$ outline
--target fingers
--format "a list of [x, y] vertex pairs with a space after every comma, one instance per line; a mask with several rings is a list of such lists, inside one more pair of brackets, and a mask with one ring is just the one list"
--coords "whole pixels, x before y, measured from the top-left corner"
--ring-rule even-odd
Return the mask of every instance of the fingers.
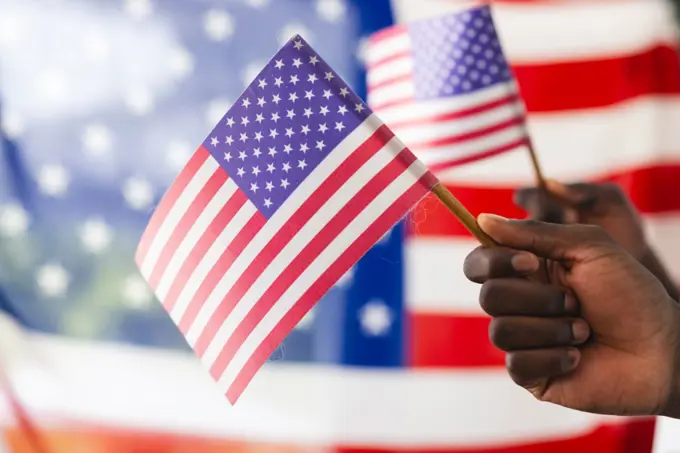
[[590, 330], [585, 321], [577, 318], [544, 318], [512, 316], [494, 318], [490, 324], [489, 335], [492, 342], [499, 349], [510, 352], [522, 350], [541, 349], [559, 347], [577, 346], [587, 341], [590, 335]]
[[540, 188], [526, 188], [517, 190], [514, 194], [514, 202], [528, 212], [531, 218], [542, 221], [553, 223], [566, 223], [567, 218], [569, 213], [565, 208], [564, 204], [558, 199]]
[[[491, 214], [481, 214], [478, 218], [478, 224], [486, 233], [500, 245], [511, 248], [530, 252], [540, 257], [555, 260], [571, 260], [575, 258], [578, 250], [589, 247], [614, 244], [612, 240], [604, 230], [598, 227], [589, 225], [562, 225], [531, 220], [511, 220]], [[489, 257], [489, 259], [496, 262], [499, 258]]]
[[531, 316], [542, 317], [575, 316], [579, 314], [579, 305], [574, 296], [552, 285], [534, 282], [525, 279], [507, 278], [499, 278], [486, 281], [481, 288], [479, 298], [480, 305], [485, 312], [493, 317], [512, 316]]
[[532, 254], [499, 247], [486, 248], [484, 247], [478, 247], [467, 256], [464, 262], [464, 272], [468, 279], [476, 283], [482, 283], [490, 278], [509, 277], [518, 277], [531, 275], [539, 269], [540, 262], [538, 258]]
[[566, 347], [562, 348], [555, 348], [535, 350], [527, 350], [512, 352], [506, 355], [506, 367], [510, 375], [514, 382], [530, 391], [539, 397], [535, 392], [540, 392], [542, 386], [541, 382], [548, 378], [565, 374], [574, 370], [578, 365], [581, 355], [578, 349], [571, 347]]

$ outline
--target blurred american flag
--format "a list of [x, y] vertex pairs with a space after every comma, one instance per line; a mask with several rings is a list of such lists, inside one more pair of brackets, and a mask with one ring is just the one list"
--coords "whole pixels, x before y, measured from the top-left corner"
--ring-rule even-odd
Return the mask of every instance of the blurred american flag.
[[[478, 288], [465, 281], [458, 264], [474, 242], [434, 200], [424, 203], [408, 226], [412, 233], [404, 240], [404, 226], [398, 226], [375, 247], [287, 338], [235, 409], [228, 408], [199, 364], [187, 354], [184, 340], [134, 268], [133, 251], [158, 199], [198, 144], [283, 41], [299, 31], [360, 94], [364, 95], [362, 53], [365, 36], [396, 22], [448, 12], [462, 3], [454, 0], [193, 0], [109, 0], [97, 2], [70, 0], [3, 0], [0, 4], [0, 80], [3, 139], [0, 154], [0, 283], [13, 313], [34, 330], [92, 341], [72, 342], [54, 336], [34, 335], [36, 344], [69, 391], [32, 392], [25, 377], [22, 397], [38, 413], [57, 392], [69, 396], [59, 412], [72, 418], [149, 433], [148, 442], [160, 442], [158, 450], [189, 451], [260, 448], [287, 450], [325, 449], [350, 452], [423, 451], [518, 453], [590, 451], [613, 453], [648, 451], [651, 423], [613, 420], [539, 404], [506, 378], [502, 355], [487, 342], [488, 321], [475, 305]], [[497, 26], [529, 111], [529, 127], [548, 176], [567, 179], [613, 179], [622, 182], [644, 214], [654, 239], [674, 274], [680, 274], [674, 237], [678, 224], [677, 176], [680, 169], [680, 112], [675, 23], [669, 3], [663, 0], [581, 1], [496, 1]], [[510, 202], [513, 187], [534, 182], [529, 160], [521, 151], [444, 172], [440, 177], [471, 210], [523, 216]], [[129, 443], [116, 436], [118, 451], [133, 450], [139, 437]], [[172, 439], [157, 434], [172, 431]]]

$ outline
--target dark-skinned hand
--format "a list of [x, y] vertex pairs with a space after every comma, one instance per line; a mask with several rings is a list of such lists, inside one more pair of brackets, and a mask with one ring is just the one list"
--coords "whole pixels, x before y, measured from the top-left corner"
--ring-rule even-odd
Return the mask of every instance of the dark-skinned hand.
[[[579, 410], [603, 414], [636, 415], [660, 414], [680, 417], [679, 379], [680, 371], [680, 307], [671, 299], [658, 279], [600, 227], [585, 225], [561, 225], [528, 220], [510, 220], [484, 214], [478, 218], [480, 226], [500, 247], [478, 247], [465, 260], [465, 275], [474, 282], [481, 283], [480, 305], [492, 318], [490, 336], [493, 343], [507, 353], [506, 365], [512, 379], [540, 400]], [[549, 275], [539, 272], [544, 261]]]

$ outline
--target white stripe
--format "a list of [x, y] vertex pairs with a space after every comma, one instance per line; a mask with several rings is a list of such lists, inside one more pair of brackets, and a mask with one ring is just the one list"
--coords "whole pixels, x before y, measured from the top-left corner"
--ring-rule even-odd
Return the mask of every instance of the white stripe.
[[406, 31], [403, 31], [388, 38], [377, 41], [370, 41], [367, 47], [366, 60], [367, 66], [370, 66], [393, 55], [409, 51], [410, 49], [410, 39]]
[[372, 108], [376, 107], [380, 109], [382, 105], [398, 101], [404, 101], [413, 99], [415, 92], [413, 81], [409, 79], [404, 81], [394, 83], [378, 89], [372, 90], [367, 94], [367, 103]]
[[470, 94], [432, 100], [412, 102], [405, 104], [387, 108], [381, 108], [374, 112], [389, 126], [396, 123], [402, 123], [419, 119], [426, 117], [440, 115], [452, 112], [467, 110], [482, 105], [487, 104], [517, 93], [517, 84], [513, 81], [504, 83], [493, 86]]
[[[334, 217], [342, 207], [349, 203], [360, 190], [381, 170], [394, 160], [396, 154], [404, 149], [404, 145], [397, 138], [393, 138], [366, 162], [318, 209], [281, 250], [278, 255], [271, 260], [266, 268], [235, 305], [233, 310], [221, 325], [214, 338], [206, 350], [202, 358], [203, 362], [210, 368], [228, 340], [255, 304], [290, 264]], [[229, 273], [224, 287], [232, 287], [243, 274]], [[204, 325], [191, 326], [199, 333], [204, 329]], [[307, 178], [317, 178], [313, 171]], [[292, 195], [286, 202], [296, 196]]]
[[399, 77], [411, 74], [413, 67], [413, 59], [409, 56], [404, 56], [394, 60], [368, 68], [367, 73], [367, 83], [369, 92], [373, 90], [372, 86], [384, 82], [395, 79]]
[[[243, 343], [231, 361], [218, 381], [219, 389], [227, 390], [234, 381], [248, 360], [259, 346], [274, 329], [284, 316], [303, 295], [323, 274], [351, 245], [366, 229], [427, 172], [427, 168], [416, 160], [413, 164], [395, 179], [375, 198], [347, 225], [286, 290], [276, 303], [262, 319]], [[397, 141], [389, 144], [392, 156], [403, 148], [403, 144]]]
[[216, 264], [223, 253], [236, 236], [258, 211], [254, 204], [247, 199], [244, 204], [220, 233], [195, 268], [186, 282], [179, 295], [171, 312], [172, 319], [177, 323], [179, 323], [187, 309], [189, 304], [210, 271]]
[[[680, 97], [653, 97], [649, 96], [608, 108], [558, 114], [530, 115], [528, 125], [545, 176], [566, 180], [587, 180], [631, 168], [672, 160], [676, 162], [680, 161]], [[457, 183], [468, 183], [484, 186], [533, 183], [535, 179], [526, 153], [520, 151], [458, 167], [437, 175], [441, 180]]]
[[[214, 312], [233, 285], [274, 236], [303, 203], [305, 199], [301, 197], [290, 197], [272, 216], [236, 259], [202, 306], [187, 334], [187, 341], [193, 345]], [[296, 191], [303, 193], [313, 193], [322, 183], [356, 148], [373, 134], [382, 124], [373, 114], [361, 124], [330, 153], [308, 177], [304, 179]]]
[[403, 141], [414, 149], [415, 144], [449, 138], [470, 133], [494, 126], [513, 119], [521, 118], [524, 112], [521, 105], [516, 102], [503, 104], [490, 110], [475, 114], [446, 121], [419, 125], [395, 127], [393, 130]]
[[180, 244], [174, 252], [156, 288], [156, 293], [161, 301], [167, 296], [167, 292], [170, 288], [178, 273], [188, 256], [194, 248], [201, 237], [221, 210], [238, 188], [232, 179], [228, 179], [218, 190], [210, 201], [200, 213], [198, 217], [193, 224]]
[[159, 228], [157, 233], [154, 237], [148, 251], [140, 270], [147, 279], [153, 270], [160, 255], [168, 240], [183, 216], [190, 207], [198, 194], [210, 178], [219, 167], [219, 164], [210, 155], [190, 181], [171, 208], [167, 216]]
[[[467, 371], [389, 370], [332, 367], [321, 365], [265, 365], [235, 407], [229, 405], [196, 359], [187, 354], [30, 335], [28, 340], [35, 352], [50, 359], [50, 374], [28, 373], [9, 364], [10, 373], [17, 370], [16, 384], [22, 399], [36, 416], [58, 414], [57, 420], [78, 420], [97, 425], [163, 433], [184, 434], [224, 439], [281, 442], [311, 445], [370, 445], [398, 448], [456, 446], [485, 446], [587, 434], [604, 421], [614, 424], [627, 419], [597, 416], [538, 402], [511, 381], [503, 369]], [[68, 398], [64, 405], [54, 406], [39, 392], [31, 391], [50, 381], [54, 387], [54, 377], [59, 377], [57, 389]], [[452, 416], [458, 408], [465, 408], [465, 417]]]
[[[465, 237], [411, 237], [405, 241], [405, 298], [407, 305], [417, 312], [459, 314], [482, 314], [478, 303], [480, 285], [470, 282], [465, 276], [462, 269], [464, 259], [467, 254], [480, 244], [473, 239]], [[650, 242], [673, 278], [680, 278], [680, 244], [677, 238], [680, 231], [680, 215], [648, 215], [643, 218]]]
[[[609, 56], [626, 55], [643, 51], [656, 44], [663, 43], [675, 46], [678, 38], [672, 3], [666, 0], [631, 0], [625, 1], [568, 2], [545, 2], [521, 4], [495, 3], [493, 7], [494, 17], [506, 56], [514, 63], [523, 62], [541, 62], [599, 58]], [[397, 21], [404, 22], [445, 14], [461, 8], [465, 3], [431, 1], [393, 0]]]
[[[443, 147], [432, 148], [422, 147], [416, 147], [412, 149], [415, 155], [427, 165], [433, 165], [442, 162], [463, 158], [495, 149], [501, 147], [506, 146], [526, 137], [526, 130], [524, 125], [516, 125], [493, 133], [484, 135], [474, 139]], [[523, 145], [519, 149], [524, 149], [527, 147]]]

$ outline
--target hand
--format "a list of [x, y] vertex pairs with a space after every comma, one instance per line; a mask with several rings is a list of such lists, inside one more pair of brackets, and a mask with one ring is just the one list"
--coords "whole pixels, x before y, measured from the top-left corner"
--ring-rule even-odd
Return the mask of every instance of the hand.
[[600, 226], [617, 242], [646, 267], [663, 283], [670, 296], [677, 301], [680, 297], [677, 286], [669, 276], [667, 271], [648, 243], [640, 216], [624, 192], [615, 184], [587, 184], [581, 183], [564, 185], [552, 180], [546, 180], [547, 193], [539, 188], [527, 188], [518, 190], [515, 194], [515, 202], [529, 213], [531, 218], [554, 223], [576, 223]]
[[[679, 379], [680, 371], [680, 308], [669, 296], [660, 282], [599, 227], [580, 225], [560, 225], [532, 221], [513, 221], [483, 214], [479, 219], [479, 226], [501, 246], [491, 248], [477, 247], [465, 260], [465, 273], [470, 280], [482, 284], [480, 302], [483, 309], [493, 317], [490, 329], [491, 340], [497, 347], [508, 352], [506, 366], [513, 380], [541, 400], [584, 411], [607, 414], [630, 415], [661, 414], [680, 417]], [[541, 281], [527, 279], [537, 277], [541, 259], [546, 259], [550, 279]]]

